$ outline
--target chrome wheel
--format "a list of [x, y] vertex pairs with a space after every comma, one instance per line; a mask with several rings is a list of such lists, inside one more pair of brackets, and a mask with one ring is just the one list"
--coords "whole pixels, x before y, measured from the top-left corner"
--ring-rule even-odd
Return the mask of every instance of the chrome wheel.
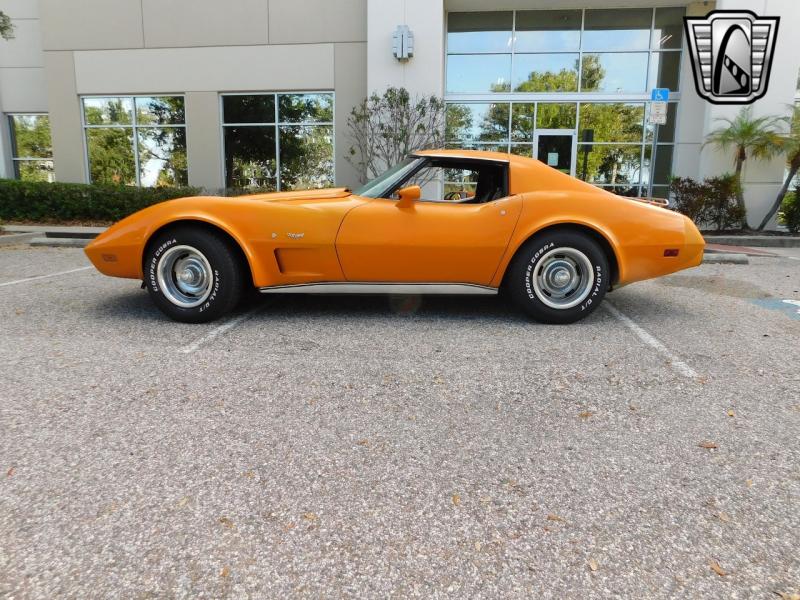
[[214, 281], [213, 271], [206, 257], [196, 249], [187, 245], [180, 245], [171, 248], [164, 253], [158, 263], [157, 272], [158, 283], [165, 297], [174, 304], [182, 308], [193, 308], [205, 302], [211, 293]]
[[555, 309], [568, 309], [577, 305], [585, 299], [591, 291], [595, 278], [591, 261], [584, 253], [574, 248], [564, 247], [552, 249], [539, 259], [536, 269], [531, 275], [531, 284], [539, 300], [546, 305]]

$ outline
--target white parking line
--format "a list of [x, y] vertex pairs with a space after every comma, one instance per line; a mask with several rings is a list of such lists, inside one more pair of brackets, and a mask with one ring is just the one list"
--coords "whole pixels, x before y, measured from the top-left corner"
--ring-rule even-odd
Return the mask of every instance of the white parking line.
[[259, 306], [249, 311], [231, 319], [221, 324], [210, 331], [204, 336], [198, 339], [194, 342], [180, 349], [180, 353], [191, 354], [200, 348], [205, 344], [213, 340], [219, 336], [227, 332], [252, 317], [263, 306]]
[[621, 312], [606, 299], [603, 304], [606, 308], [613, 316], [624, 324], [643, 342], [661, 354], [670, 361], [671, 366], [679, 373], [684, 376], [690, 378], [694, 378], [698, 377], [698, 373], [687, 364], [681, 360], [673, 353], [661, 342]]
[[50, 274], [31, 277], [13, 281], [2, 283], [0, 283], [0, 287], [3, 287], [27, 282], [41, 279], [55, 277], [68, 274], [95, 268], [92, 266], [86, 266], [88, 267], [83, 267], [60, 272]]

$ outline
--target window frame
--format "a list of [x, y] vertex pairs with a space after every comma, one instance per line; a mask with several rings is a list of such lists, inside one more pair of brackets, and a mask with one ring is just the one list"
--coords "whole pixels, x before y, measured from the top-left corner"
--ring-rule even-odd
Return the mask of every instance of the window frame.
[[50, 116], [48, 112], [39, 111], [23, 112], [15, 111], [5, 113], [7, 120], [10, 148], [11, 172], [14, 179], [21, 180], [18, 163], [23, 162], [43, 162], [48, 161], [53, 163], [53, 170], [55, 163], [52, 148], [52, 125], [49, 126], [51, 139], [50, 148], [50, 154], [48, 158], [15, 156], [17, 149], [16, 137], [14, 121], [14, 117], [47, 117], [49, 122]]
[[[186, 116], [186, 93], [153, 93], [151, 94], [89, 94], [79, 95], [84, 156], [84, 172], [87, 182], [92, 183], [89, 153], [89, 143], [87, 133], [88, 129], [130, 129], [132, 133], [134, 162], [136, 179], [135, 187], [142, 188], [141, 177], [138, 133], [138, 129], [181, 128], [187, 129]], [[161, 97], [179, 97], [183, 99], [184, 119], [183, 124], [149, 125], [138, 125], [136, 98], [159, 98]], [[107, 98], [120, 99], [129, 98], [132, 102], [131, 124], [86, 124], [86, 110], [84, 102], [87, 99], [105, 99]], [[187, 185], [188, 183], [188, 129], [185, 135], [187, 158]]]
[[[332, 176], [335, 186], [336, 176], [336, 95], [334, 90], [294, 90], [290, 91], [258, 91], [236, 92], [220, 92], [218, 96], [220, 125], [220, 144], [221, 158], [220, 163], [223, 186], [227, 189], [225, 134], [225, 127], [273, 127], [275, 132], [276, 187], [275, 192], [281, 192], [280, 135], [280, 128], [291, 126], [301, 127], [322, 126], [331, 127], [332, 133], [332, 144], [333, 166]], [[331, 112], [332, 120], [323, 122], [288, 122], [279, 120], [279, 102], [278, 97], [282, 95], [312, 95], [314, 94], [323, 94], [331, 96]], [[270, 123], [250, 122], [252, 123], [225, 122], [224, 113], [224, 98], [231, 96], [274, 96], [274, 121]]]

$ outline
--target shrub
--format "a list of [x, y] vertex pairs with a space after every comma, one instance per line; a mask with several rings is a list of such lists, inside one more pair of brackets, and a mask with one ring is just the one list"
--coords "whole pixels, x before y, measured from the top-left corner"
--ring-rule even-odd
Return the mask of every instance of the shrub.
[[738, 205], [737, 194], [739, 187], [734, 175], [724, 175], [705, 179], [702, 183], [689, 178], [676, 178], [671, 181], [670, 190], [673, 197], [675, 209], [689, 217], [701, 228], [713, 227], [718, 230], [741, 229], [745, 224], [745, 210]]
[[800, 185], [797, 186], [794, 192], [787, 193], [782, 203], [779, 215], [779, 221], [784, 224], [792, 234], [800, 233]]
[[0, 219], [20, 221], [43, 222], [74, 221], [116, 221], [148, 206], [167, 200], [180, 197], [199, 195], [199, 188], [181, 187], [141, 188], [125, 186], [114, 186], [94, 184], [83, 184], [32, 182], [0, 179]]

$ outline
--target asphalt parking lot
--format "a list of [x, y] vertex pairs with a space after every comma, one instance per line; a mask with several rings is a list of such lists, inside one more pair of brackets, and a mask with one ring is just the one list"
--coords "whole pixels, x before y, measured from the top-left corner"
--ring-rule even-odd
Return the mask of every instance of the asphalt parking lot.
[[0, 594], [10, 598], [106, 598], [450, 597], [788, 598], [800, 591], [800, 309], [784, 300], [800, 300], [800, 251], [750, 259], [750, 265], [710, 265], [612, 292], [604, 308], [579, 324], [559, 327], [533, 324], [495, 298], [273, 297], [253, 304], [228, 321], [204, 325], [173, 324], [158, 313], [136, 282], [106, 278], [89, 269], [81, 250], [5, 247], [0, 252]]

